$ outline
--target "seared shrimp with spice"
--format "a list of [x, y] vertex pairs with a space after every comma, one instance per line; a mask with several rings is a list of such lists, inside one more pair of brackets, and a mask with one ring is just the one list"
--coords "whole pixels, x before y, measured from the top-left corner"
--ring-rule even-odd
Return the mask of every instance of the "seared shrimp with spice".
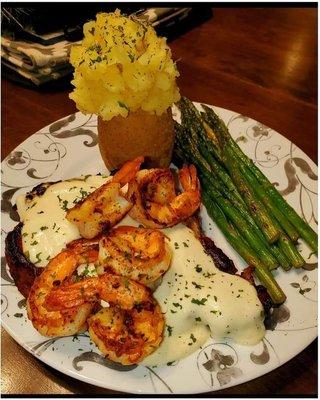
[[87, 326], [87, 319], [94, 309], [94, 303], [90, 302], [82, 302], [80, 306], [66, 307], [61, 307], [61, 309], [55, 311], [47, 309], [46, 301], [52, 290], [65, 282], [70, 282], [77, 267], [83, 264], [96, 262], [98, 257], [98, 244], [89, 242], [84, 244], [79, 241], [52, 259], [44, 270], [35, 280], [30, 291], [27, 302], [27, 307], [28, 317], [39, 333], [45, 336], [68, 336], [85, 330]]
[[111, 228], [123, 218], [131, 208], [132, 204], [126, 199], [122, 191], [122, 187], [134, 179], [144, 159], [143, 157], [139, 157], [124, 164], [120, 170], [114, 175], [112, 179], [94, 191], [82, 201], [78, 203], [72, 208], [67, 211], [66, 218], [77, 226], [82, 237], [89, 239], [93, 238], [102, 233], [103, 231]]
[[179, 177], [183, 192], [177, 195], [175, 188], [174, 176], [169, 169], [157, 169], [141, 170], [136, 173], [135, 179], [130, 181], [128, 192], [126, 198], [134, 204], [129, 213], [132, 218], [142, 223], [144, 226], [152, 228], [161, 228], [170, 227], [188, 218], [199, 208], [201, 200], [200, 187], [195, 167], [192, 165], [184, 166], [179, 172]]
[[166, 241], [166, 237], [161, 231], [147, 228], [137, 228], [129, 226], [121, 226], [111, 230], [108, 235], [103, 237], [99, 244], [99, 261], [101, 265], [116, 274], [128, 277], [143, 284], [149, 284], [155, 281], [167, 271], [170, 265], [171, 257], [171, 251]]
[[69, 284], [52, 291], [47, 299], [46, 304], [49, 309], [58, 312], [62, 309], [80, 307], [91, 301], [93, 305], [99, 300], [107, 301], [111, 307], [103, 308], [97, 313], [88, 319], [89, 333], [91, 338], [105, 356], [111, 360], [126, 365], [134, 364], [139, 362], [154, 351], [160, 345], [163, 336], [164, 320], [161, 309], [148, 288], [128, 278], [107, 273], [98, 277], [88, 278], [73, 284]]

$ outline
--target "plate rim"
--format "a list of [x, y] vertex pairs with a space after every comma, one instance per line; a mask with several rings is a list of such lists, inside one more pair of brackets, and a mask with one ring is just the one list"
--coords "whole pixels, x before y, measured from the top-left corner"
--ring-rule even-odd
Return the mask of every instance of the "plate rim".
[[[97, 383], [94, 379], [78, 373], [63, 365], [58, 366], [45, 357], [40, 356], [33, 352], [18, 336], [2, 318], [1, 320], [1, 324], [6, 332], [21, 346], [30, 354], [39, 360], [65, 375], [100, 388], [109, 389], [118, 392], [137, 394], [155, 394], [152, 392], [148, 392], [143, 390], [128, 390], [114, 386], [112, 384], [104, 385]], [[242, 379], [235, 384], [224, 385], [223, 387], [211, 388], [207, 391], [201, 390], [185, 391], [175, 391], [169, 394], [189, 394], [212, 393], [218, 391], [229, 389], [243, 384], [263, 376], [274, 371], [283, 365], [287, 363], [296, 357], [310, 345], [311, 345], [318, 336], [316, 327], [315, 335], [312, 335], [312, 340], [301, 347], [301, 350], [291, 357], [281, 362], [279, 362], [277, 366], [261, 374], [260, 372], [250, 375], [250, 377]], [[1, 165], [3, 164], [10, 154], [14, 152], [20, 146], [29, 141], [32, 136], [40, 133], [54, 123], [62, 120], [74, 114], [76, 120], [78, 116], [87, 116], [78, 110], [77, 112], [66, 115], [54, 121], [28, 136], [25, 140], [20, 143], [2, 160]], [[301, 151], [304, 156], [308, 159], [312, 166], [318, 170], [317, 164], [301, 149], [293, 142], [279, 132], [271, 128], [270, 128], [284, 139], [290, 143], [293, 143], [295, 147]], [[223, 111], [240, 115], [238, 112], [225, 108], [200, 102], [193, 101], [194, 104], [198, 106], [205, 104], [218, 111]], [[248, 117], [250, 121], [260, 123], [255, 118]], [[154, 393], [157, 395], [164, 395], [161, 391], [160, 393]], [[176, 106], [173, 104], [173, 112]], [[2, 179], [3, 181], [4, 176], [3, 174]], [[31, 187], [31, 185], [26, 187]]]

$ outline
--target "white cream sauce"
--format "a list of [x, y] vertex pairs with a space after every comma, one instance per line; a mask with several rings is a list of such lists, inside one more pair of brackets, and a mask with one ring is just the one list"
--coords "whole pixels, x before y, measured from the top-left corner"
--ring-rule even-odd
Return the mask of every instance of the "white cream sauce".
[[264, 337], [265, 331], [263, 322], [264, 316], [263, 308], [257, 296], [255, 288], [241, 277], [224, 273], [218, 270], [210, 256], [205, 253], [201, 244], [194, 236], [191, 230], [184, 225], [180, 224], [172, 228], [163, 230], [169, 238], [173, 254], [171, 267], [165, 275], [161, 284], [154, 292], [154, 296], [158, 301], [165, 316], [166, 322], [164, 338], [160, 347], [148, 357], [142, 361], [142, 365], [159, 365], [181, 359], [194, 352], [207, 341], [210, 335], [216, 339], [229, 338], [240, 344], [247, 345], [253, 345], [257, 343]]
[[25, 195], [18, 196], [16, 203], [20, 219], [23, 223], [22, 234], [23, 253], [38, 267], [42, 267], [46, 266], [50, 259], [62, 251], [70, 241], [81, 238], [77, 227], [65, 218], [67, 209], [72, 208], [75, 204], [97, 188], [112, 178], [110, 177], [96, 175], [74, 179], [53, 184], [48, 187], [43, 195], [35, 195], [32, 200], [27, 200]]

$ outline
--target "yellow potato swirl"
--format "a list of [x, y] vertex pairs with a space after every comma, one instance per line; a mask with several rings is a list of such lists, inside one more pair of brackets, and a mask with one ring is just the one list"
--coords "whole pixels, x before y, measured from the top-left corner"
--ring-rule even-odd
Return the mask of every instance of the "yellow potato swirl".
[[126, 117], [129, 111], [133, 112], [139, 109], [159, 115], [166, 111], [170, 106], [180, 98], [179, 90], [176, 84], [176, 78], [180, 75], [171, 57], [171, 51], [164, 38], [157, 37], [155, 30], [149, 25], [139, 20], [135, 17], [124, 17], [118, 10], [113, 13], [98, 13], [95, 20], [83, 25], [84, 37], [81, 43], [73, 46], [71, 50], [70, 61], [75, 68], [74, 77], [72, 83], [75, 87], [70, 96], [76, 103], [78, 109], [85, 113], [93, 113], [101, 116], [103, 120], [107, 121], [118, 115]]

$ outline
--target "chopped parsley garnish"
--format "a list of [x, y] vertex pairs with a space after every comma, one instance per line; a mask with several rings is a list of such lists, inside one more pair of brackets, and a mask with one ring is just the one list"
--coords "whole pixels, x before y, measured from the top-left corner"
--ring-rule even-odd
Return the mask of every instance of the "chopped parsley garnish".
[[201, 265], [196, 265], [196, 267], [195, 268], [197, 273], [200, 273], [202, 271], [202, 267], [199, 266]]
[[178, 308], [179, 306], [182, 310], [182, 306], [178, 303], [172, 303], [173, 305], [174, 306]]
[[40, 257], [40, 255], [43, 253], [40, 252], [36, 254], [36, 263], [38, 263], [42, 261]]
[[41, 229], [39, 230], [43, 231], [48, 229], [48, 227], [47, 226], [43, 226], [39, 228]]
[[34, 240], [36, 241], [34, 241], [31, 243], [30, 244], [30, 245], [34, 246], [32, 245], [37, 245], [38, 243], [38, 241]]
[[191, 333], [190, 338], [192, 341], [193, 342], [188, 343], [189, 346], [193, 345], [197, 340], [193, 334], [194, 333]]
[[61, 207], [64, 211], [68, 211], [68, 201], [66, 200], [64, 200], [62, 206]]
[[207, 300], [206, 298], [202, 298], [201, 300], [192, 298], [191, 303], [198, 305], [205, 305], [205, 303]]
[[205, 273], [202, 275], [206, 278], [209, 278], [217, 274], [213, 273], [205, 272], [207, 273]]
[[193, 343], [195, 343], [197, 339], [195, 337], [193, 334], [194, 333], [191, 333], [190, 338], [191, 339]]
[[89, 275], [90, 273], [89, 267], [87, 264], [84, 269], [82, 274], [85, 276]]
[[201, 322], [201, 318], [200, 317], [196, 317], [195, 320], [195, 321], [200, 322]]
[[191, 282], [195, 287], [196, 289], [200, 289], [204, 287], [203, 285], [198, 284], [195, 282]]
[[168, 332], [168, 336], [171, 336], [172, 335], [173, 327], [168, 325], [166, 325], [166, 328]]
[[[75, 204], [76, 204], [84, 200], [90, 193], [91, 192], [88, 192], [82, 188], [80, 188], [80, 196], [76, 197], [73, 202]], [[90, 175], [86, 175], [83, 180], [85, 181]]]

